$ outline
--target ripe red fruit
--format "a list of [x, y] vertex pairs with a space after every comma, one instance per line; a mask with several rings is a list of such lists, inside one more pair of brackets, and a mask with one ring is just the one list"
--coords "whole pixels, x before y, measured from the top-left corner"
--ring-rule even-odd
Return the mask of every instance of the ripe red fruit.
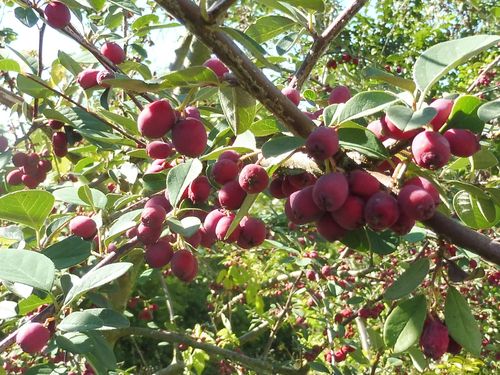
[[432, 182], [423, 177], [417, 176], [416, 176], [404, 182], [404, 186], [409, 185], [413, 185], [418, 186], [422, 188], [429, 193], [432, 197], [436, 206], [438, 206], [440, 202], [440, 196], [438, 191]]
[[334, 59], [330, 59], [327, 63], [326, 65], [328, 69], [336, 69], [337, 67], [337, 63]]
[[339, 141], [337, 133], [335, 129], [323, 126], [322, 126], [315, 129], [308, 137], [306, 141], [306, 148], [308, 153], [313, 157], [319, 160], [324, 160], [334, 155], [338, 151], [339, 147]]
[[168, 264], [172, 258], [173, 254], [172, 248], [170, 244], [167, 240], [161, 240], [156, 243], [152, 245], [147, 246], [145, 252], [145, 259], [148, 265], [153, 268], [161, 268]]
[[147, 226], [142, 223], [140, 223], [137, 228], [137, 237], [139, 241], [146, 245], [150, 245], [156, 243], [159, 239], [161, 235], [162, 230], [161, 226], [152, 227], [154, 226]]
[[39, 179], [32, 175], [27, 174], [23, 174], [21, 179], [23, 184], [30, 189], [32, 189], [36, 188], [39, 184], [40, 183]]
[[452, 109], [453, 105], [453, 100], [439, 98], [441, 99], [437, 99], [430, 104], [430, 108], [431, 107], [435, 108], [438, 112], [436, 116], [430, 122], [432, 126], [434, 131], [438, 131], [447, 121]]
[[364, 198], [367, 199], [380, 190], [380, 182], [373, 176], [365, 170], [358, 169], [350, 172], [348, 176], [349, 191], [352, 193]]
[[52, 169], [52, 165], [50, 161], [46, 159], [42, 160], [41, 160], [38, 162], [38, 166], [39, 172], [43, 173], [47, 173]]
[[25, 165], [27, 161], [27, 154], [26, 154], [22, 152], [17, 152], [19, 153], [14, 154], [12, 158], [12, 162], [16, 167], [20, 167]]
[[191, 117], [197, 119], [201, 121], [201, 117], [200, 112], [197, 107], [191, 106], [189, 106], [184, 109], [184, 113], [185, 117]]
[[69, 226], [70, 232], [74, 235], [81, 237], [86, 240], [90, 240], [96, 235], [97, 231], [97, 227], [96, 222], [92, 219], [86, 216], [76, 216], [69, 222]]
[[346, 230], [338, 225], [336, 221], [332, 217], [330, 213], [325, 213], [316, 223], [317, 230], [320, 235], [330, 242], [334, 242], [342, 238], [346, 234]]
[[125, 59], [125, 53], [121, 46], [114, 42], [106, 42], [101, 48], [101, 53], [111, 61], [115, 64], [121, 64]]
[[96, 80], [99, 86], [104, 88], [108, 88], [111, 87], [109, 83], [104, 82], [105, 80], [110, 79], [114, 79], [115, 77], [114, 73], [107, 70], [101, 70], [97, 75]]
[[399, 216], [399, 211], [396, 199], [386, 192], [380, 191], [369, 198], [365, 205], [364, 214], [365, 220], [369, 227], [376, 231], [381, 231], [395, 224]]
[[200, 228], [199, 232], [201, 236], [200, 241], [201, 246], [208, 248], [210, 248], [216, 241], [217, 240], [215, 234], [208, 233], [205, 229], [204, 227]]
[[234, 219], [234, 213], [229, 216], [225, 216], [221, 218], [218, 222], [216, 226], [215, 233], [218, 240], [223, 241], [228, 243], [232, 243], [238, 241], [239, 236], [242, 229], [238, 226], [234, 229], [230, 236], [226, 240], [225, 238], [232, 223]]
[[172, 209], [172, 207], [168, 199], [163, 194], [161, 195], [157, 195], [152, 197], [146, 202], [144, 207], [146, 208], [154, 206], [160, 206], [164, 208], [166, 212], [170, 212]]
[[388, 137], [393, 139], [400, 140], [406, 140], [412, 138], [422, 130], [421, 128], [407, 131], [403, 131], [398, 128], [386, 115], [384, 119], [385, 121], [386, 126], [388, 133]]
[[458, 355], [460, 352], [462, 348], [462, 346], [455, 341], [450, 335], [449, 338], [449, 342], [447, 350], [447, 352], [454, 355]]
[[301, 99], [300, 92], [296, 89], [292, 87], [286, 87], [280, 91], [293, 103], [297, 106], [299, 105]]
[[422, 221], [430, 219], [434, 215], [436, 207], [432, 196], [425, 190], [415, 185], [406, 185], [399, 192], [397, 201], [401, 212], [403, 212], [408, 216], [413, 219]]
[[27, 353], [34, 354], [42, 351], [42, 350], [47, 344], [50, 338], [50, 330], [42, 325], [43, 324], [30, 322], [23, 325], [19, 330], [16, 336], [16, 343], [20, 346], [23, 351]]
[[384, 117], [381, 118], [381, 119], [373, 121], [367, 125], [367, 129], [368, 129], [373, 132], [378, 139], [382, 142], [388, 139], [390, 132], [385, 121]]
[[234, 180], [238, 176], [239, 170], [238, 165], [233, 161], [229, 159], [220, 159], [213, 165], [212, 170], [212, 175], [214, 179], [217, 183], [222, 185], [228, 182]]
[[323, 211], [315, 202], [313, 195], [313, 186], [308, 186], [290, 195], [287, 201], [289, 208], [288, 213], [285, 205], [285, 212], [290, 221], [296, 224], [305, 224], [317, 220], [322, 215]]
[[211, 236], [215, 237], [215, 230], [218, 222], [222, 217], [227, 216], [220, 210], [217, 209], [210, 212], [209, 212], [204, 221], [203, 226], [207, 235], [211, 235]]
[[424, 131], [415, 136], [412, 142], [412, 151], [415, 162], [418, 166], [429, 169], [438, 169], [444, 166], [449, 160], [451, 155], [449, 142], [439, 133], [432, 131]]
[[0, 152], [3, 152], [7, 150], [8, 146], [8, 141], [6, 137], [2, 136], [0, 136]]
[[172, 128], [176, 120], [175, 111], [167, 100], [157, 100], [147, 105], [140, 113], [137, 121], [139, 130], [142, 135], [148, 138], [161, 138]]
[[439, 360], [446, 351], [447, 351], [449, 343], [448, 329], [438, 318], [428, 315], [427, 319], [426, 319], [420, 339], [420, 345], [422, 348], [425, 355], [435, 360]]
[[125, 232], [126, 237], [130, 239], [131, 239], [137, 236], [138, 232], [138, 231], [137, 227], [133, 227], [129, 229]]
[[250, 194], [254, 194], [259, 193], [265, 190], [269, 183], [269, 178], [267, 173], [265, 169], [259, 165], [255, 164], [247, 164], [242, 170], [239, 175], [238, 181], [242, 189], [246, 192]]
[[351, 61], [351, 57], [352, 58], [350, 54], [346, 53], [343, 53], [341, 57], [343, 62], [347, 62]]
[[17, 169], [13, 170], [7, 174], [6, 179], [7, 184], [12, 185], [20, 185], [22, 182], [22, 178], [23, 174], [21, 170]]
[[55, 155], [59, 157], [63, 157], [67, 155], [68, 149], [68, 143], [66, 134], [63, 132], [57, 132], [52, 135], [52, 144], [53, 150]]
[[60, 29], [66, 27], [70, 22], [71, 18], [71, 14], [69, 8], [65, 4], [58, 1], [51, 1], [44, 10], [45, 17], [47, 24], [56, 29]]
[[247, 249], [261, 245], [264, 241], [266, 237], [267, 231], [264, 223], [260, 220], [256, 218], [246, 216], [240, 221], [239, 226], [241, 230], [238, 240], [238, 245], [243, 248]]
[[180, 154], [191, 157], [197, 157], [203, 153], [207, 145], [207, 133], [202, 122], [194, 118], [187, 118], [180, 121], [175, 124], [172, 130], [172, 141], [176, 149]]
[[154, 318], [153, 313], [149, 308], [146, 307], [140, 311], [138, 315], [138, 318], [139, 320], [150, 321]]
[[345, 360], [346, 358], [346, 352], [345, 354], [342, 350], [338, 350], [333, 353], [333, 356], [335, 360], [335, 362], [341, 362]]
[[220, 60], [217, 58], [210, 58], [203, 63], [203, 67], [204, 66], [210, 69], [216, 74], [219, 79], [223, 78], [224, 75], [229, 72], [229, 70], [225, 64]]
[[316, 181], [316, 177], [312, 174], [307, 172], [296, 174], [287, 176], [289, 183], [298, 189], [301, 189], [307, 186], [313, 185]]
[[321, 176], [316, 182], [313, 189], [313, 199], [317, 206], [326, 211], [334, 211], [340, 208], [346, 200], [348, 195], [348, 182], [344, 174], [337, 172], [333, 172], [326, 175]]
[[188, 282], [192, 281], [196, 276], [198, 269], [198, 265], [197, 260], [193, 254], [189, 250], [182, 249], [175, 252], [172, 258], [171, 263], [171, 269], [174, 275], [180, 279], [181, 281]]
[[88, 89], [93, 87], [98, 86], [97, 77], [101, 70], [97, 69], [85, 69], [78, 74], [77, 79], [78, 84], [84, 89]]
[[451, 153], [456, 156], [463, 157], [468, 157], [473, 155], [480, 150], [480, 145], [477, 138], [475, 134], [468, 130], [464, 129], [450, 129], [445, 132], [444, 136], [449, 143]]
[[239, 160], [241, 155], [237, 152], [233, 150], [226, 150], [219, 155], [218, 160], [228, 159], [238, 164]]
[[202, 232], [199, 230], [189, 237], [184, 238], [185, 241], [190, 244], [193, 248], [197, 248], [200, 244], [202, 240]]
[[145, 226], [154, 227], [161, 227], [166, 217], [166, 210], [162, 206], [156, 205], [158, 206], [153, 206], [145, 207], [141, 214], [141, 221]]
[[288, 196], [283, 192], [282, 186], [284, 178], [280, 177], [275, 177], [271, 182], [269, 186], [269, 192], [273, 198], [282, 199], [286, 197]]
[[350, 89], [345, 86], [338, 86], [331, 91], [328, 101], [329, 104], [335, 104], [346, 103], [351, 97]]
[[207, 201], [211, 191], [211, 186], [207, 177], [205, 176], [199, 176], [192, 181], [188, 187], [188, 198], [195, 204], [202, 203]]
[[403, 212], [400, 212], [400, 214], [397, 220], [390, 228], [393, 232], [401, 236], [408, 234], [414, 226], [415, 224], [415, 219], [412, 218], [407, 215]]
[[296, 185], [291, 182], [290, 177], [289, 175], [288, 175], [284, 177], [282, 183], [282, 191], [285, 196], [286, 197], [290, 196], [293, 193], [301, 189], [301, 187]]
[[343, 228], [349, 230], [353, 230], [363, 225], [364, 219], [364, 201], [360, 198], [353, 195], [349, 195], [342, 206], [337, 210], [331, 213], [332, 218]]
[[222, 186], [218, 193], [219, 204], [223, 207], [230, 210], [235, 210], [240, 208], [246, 196], [246, 192], [242, 189], [238, 181], [230, 181]]

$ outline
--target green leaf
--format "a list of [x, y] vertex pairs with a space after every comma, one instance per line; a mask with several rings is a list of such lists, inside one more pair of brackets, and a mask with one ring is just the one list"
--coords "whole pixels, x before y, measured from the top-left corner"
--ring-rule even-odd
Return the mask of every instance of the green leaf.
[[100, 191], [96, 189], [87, 187], [89, 185], [83, 185], [78, 188], [77, 193], [79, 198], [88, 205], [95, 209], [98, 208], [103, 210], [106, 208], [107, 200], [106, 195]]
[[62, 51], [58, 51], [58, 58], [60, 63], [70, 72], [75, 76], [76, 76], [83, 70], [81, 66], [81, 64], [74, 60], [71, 56], [66, 53]]
[[424, 52], [417, 60], [414, 66], [414, 79], [420, 91], [426, 93], [437, 81], [451, 70], [468, 60], [482, 51], [496, 44], [500, 41], [500, 37], [493, 35], [475, 35], [459, 39], [445, 42], [435, 45]]
[[12, 59], [0, 59], [0, 71], [13, 71], [19, 73], [22, 71], [18, 62]]
[[117, 361], [113, 349], [110, 344], [103, 336], [100, 332], [92, 331], [87, 331], [86, 334], [90, 339], [91, 345], [90, 351], [86, 352], [85, 356], [88, 361], [96, 371], [97, 374], [108, 374], [110, 369], [111, 370], [115, 369], [117, 365]]
[[380, 255], [385, 255], [390, 254], [396, 250], [401, 239], [389, 231], [379, 232], [375, 232], [367, 228], [360, 228], [349, 232], [340, 240], [344, 244], [354, 249], [366, 252], [371, 251]]
[[473, 229], [487, 229], [496, 225], [500, 220], [500, 207], [496, 205], [492, 199], [485, 199], [477, 198], [470, 194], [469, 192], [462, 190], [455, 195], [453, 199], [453, 207], [461, 221]]
[[222, 87], [219, 90], [219, 98], [221, 106], [227, 120], [235, 135], [241, 134], [242, 133], [249, 129], [255, 117], [256, 111], [256, 100], [245, 91], [245, 90], [238, 86]]
[[409, 355], [410, 355], [412, 362], [416, 369], [420, 372], [424, 372], [426, 367], [428, 366], [428, 361], [424, 356], [422, 352], [416, 347], [411, 347], [411, 348], [407, 350]]
[[53, 195], [57, 201], [61, 201], [67, 203], [79, 205], [88, 207], [90, 204], [81, 198], [78, 193], [80, 187], [66, 187], [53, 191]]
[[445, 320], [450, 336], [463, 347], [474, 355], [479, 356], [481, 352], [482, 335], [466, 300], [455, 288], [450, 286], [448, 289], [445, 304]]
[[484, 122], [479, 118], [477, 113], [483, 102], [481, 99], [471, 95], [464, 95], [455, 100], [447, 123], [446, 128], [454, 128], [467, 129], [480, 135], [484, 127]]
[[479, 119], [485, 122], [489, 122], [494, 119], [500, 118], [500, 99], [497, 99], [497, 100], [486, 103], [480, 106], [477, 112]]
[[45, 298], [41, 298], [36, 295], [37, 294], [33, 294], [28, 297], [21, 300], [18, 304], [18, 310], [19, 314], [23, 316], [32, 311], [45, 304], [49, 304], [51, 301], [50, 295], [49, 297], [48, 293]]
[[165, 189], [165, 173], [147, 173], [149, 174], [144, 174], [142, 179], [143, 181], [143, 188], [142, 195], [150, 195], [156, 193]]
[[5, 281], [21, 283], [44, 291], [51, 292], [55, 274], [55, 268], [53, 263], [49, 258], [42, 254], [33, 251], [14, 249], [0, 249], [0, 279]]
[[221, 147], [214, 150], [204, 155], [199, 159], [203, 161], [212, 160], [217, 160], [220, 155], [224, 152], [229, 150], [233, 150], [241, 154], [249, 153], [250, 152], [254, 151], [253, 149], [242, 147], [226, 146], [228, 147]]
[[258, 194], [247, 194], [240, 208], [236, 214], [229, 228], [228, 229], [226, 234], [225, 239], [229, 238], [229, 237], [239, 224], [243, 217], [247, 215], [250, 209], [257, 198]]
[[115, 329], [126, 328], [130, 326], [128, 319], [121, 314], [111, 309], [98, 308], [74, 312], [64, 318], [58, 325], [58, 329], [67, 332], [82, 332], [96, 330], [111, 330]]
[[430, 122], [437, 114], [437, 110], [432, 107], [426, 107], [420, 110], [415, 111], [405, 106], [399, 105], [390, 107], [387, 111], [387, 116], [391, 122], [395, 124], [397, 128], [403, 131], [409, 131], [421, 128]]
[[17, 303], [13, 301], [3, 300], [4, 301], [0, 301], [0, 320], [4, 320], [12, 318], [17, 316], [18, 314], [16, 310], [17, 310]]
[[295, 21], [289, 18], [281, 16], [275, 15], [267, 16], [259, 18], [252, 24], [248, 27], [245, 33], [259, 43], [263, 43], [269, 40], [274, 38], [282, 33], [289, 32], [296, 23]]
[[476, 152], [473, 156], [468, 159], [472, 161], [472, 165], [474, 170], [483, 169], [488, 169], [498, 165], [498, 160], [493, 152], [492, 152], [485, 147], [483, 147], [480, 151]]
[[181, 235], [186, 238], [194, 235], [202, 225], [200, 219], [191, 215], [190, 217], [186, 217], [180, 220], [173, 218], [168, 218], [167, 221], [169, 227], [172, 231]]
[[0, 219], [6, 220], [26, 225], [36, 230], [40, 230], [53, 207], [55, 199], [53, 195], [48, 192], [40, 190], [23, 190], [7, 194], [0, 197]]
[[64, 301], [64, 305], [67, 305], [88, 291], [97, 288], [114, 280], [120, 277], [128, 271], [132, 267], [133, 263], [122, 262], [118, 263], [110, 264], [97, 269], [91, 270], [75, 283], [66, 296]]
[[[18, 74], [17, 79], [17, 88], [22, 92], [35, 98], [45, 98], [53, 95], [52, 91], [46, 88], [37, 82], [27, 77], [28, 76], [33, 76], [26, 73], [26, 76], [22, 74]], [[36, 80], [40, 80], [38, 77]]]
[[404, 271], [398, 279], [390, 286], [386, 290], [383, 297], [388, 300], [394, 300], [399, 299], [408, 295], [420, 285], [425, 278], [429, 271], [430, 264], [428, 258], [421, 258], [409, 265], [408, 269]]
[[283, 127], [277, 119], [270, 117], [269, 118], [265, 118], [257, 121], [252, 124], [249, 129], [256, 137], [263, 137], [276, 134], [277, 133], [284, 130]]
[[285, 154], [287, 154], [296, 149], [305, 145], [305, 141], [303, 138], [299, 137], [283, 136], [279, 136], [273, 138], [267, 142], [262, 146], [262, 153], [265, 158], [276, 157]]
[[383, 335], [385, 344], [393, 349], [395, 353], [400, 353], [410, 348], [419, 338], [421, 334], [426, 316], [427, 305], [425, 296], [420, 295], [406, 301], [399, 303], [397, 307], [392, 311], [385, 322]]
[[337, 118], [333, 119], [335, 123], [341, 123], [371, 115], [380, 111], [399, 100], [394, 94], [382, 91], [367, 91], [365, 92], [360, 92], [346, 102], [339, 113]]
[[323, 0], [281, 0], [280, 2], [289, 4], [297, 7], [301, 7], [305, 9], [319, 11], [317, 12], [322, 12], [325, 10], [325, 6]]
[[373, 67], [369, 67], [365, 69], [364, 73], [367, 78], [369, 78], [385, 82], [397, 87], [401, 88], [412, 93], [415, 91], [416, 87], [415, 83], [411, 80], [396, 76], [393, 75], [385, 71]]
[[372, 132], [365, 127], [352, 122], [348, 122], [341, 125], [337, 130], [340, 145], [344, 148], [349, 150], [353, 150], [373, 158], [381, 159], [385, 159], [389, 156], [387, 150], [383, 145]]
[[176, 207], [180, 201], [184, 191], [195, 178], [199, 176], [203, 169], [203, 166], [200, 160], [196, 159], [192, 159], [184, 163], [180, 164], [169, 170], [166, 181], [166, 186], [170, 202], [174, 208]]
[[172, 72], [160, 78], [161, 83], [160, 85], [160, 89], [166, 89], [180, 87], [196, 87], [205, 85], [218, 84], [218, 78], [212, 70], [208, 68], [199, 66], [191, 67], [182, 70]]
[[29, 28], [33, 27], [37, 23], [39, 19], [35, 12], [30, 8], [15, 7], [17, 8], [14, 11], [15, 17], [24, 25]]
[[57, 269], [63, 269], [71, 267], [81, 263], [90, 256], [91, 245], [91, 241], [87, 241], [75, 236], [70, 236], [58, 242], [43, 250], [42, 254], [51, 259]]

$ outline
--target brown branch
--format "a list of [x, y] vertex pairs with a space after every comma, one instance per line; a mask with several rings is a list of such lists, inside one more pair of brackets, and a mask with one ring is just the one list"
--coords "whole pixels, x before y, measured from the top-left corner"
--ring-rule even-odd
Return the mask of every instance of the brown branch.
[[219, 58], [230, 68], [241, 84], [242, 88], [257, 99], [296, 135], [306, 137], [315, 126], [313, 122], [298, 109], [291, 101], [287, 99], [249, 58], [245, 55], [228, 35], [223, 32], [216, 26], [208, 24], [201, 15], [200, 8], [191, 1], [185, 0], [155, 0], [158, 4], [175, 17], [182, 23], [205, 44], [210, 47]]
[[441, 213], [437, 212], [431, 219], [422, 222], [436, 233], [449, 239], [456, 245], [468, 249], [483, 258], [500, 266], [500, 241], [490, 239], [489, 237], [464, 226], [457, 221], [450, 218]]
[[313, 44], [311, 49], [300, 67], [291, 82], [291, 85], [300, 90], [303, 85], [308, 78], [318, 60], [324, 53], [333, 39], [337, 37], [346, 25], [360, 10], [367, 2], [369, 0], [353, 0], [349, 6], [335, 18], [335, 19]]
[[297, 369], [287, 367], [283, 367], [278, 364], [250, 357], [246, 355], [230, 350], [226, 349], [204, 342], [199, 341], [195, 338], [179, 333], [170, 331], [137, 327], [130, 327], [118, 331], [121, 336], [128, 336], [133, 335], [147, 337], [162, 341], [177, 343], [183, 343], [191, 347], [203, 350], [210, 355], [214, 355], [223, 357], [235, 362], [239, 363], [249, 369], [253, 369], [260, 374], [288, 374], [293, 375], [302, 374], [306, 374], [308, 370], [307, 366]]
[[234, 3], [236, 3], [236, 0], [219, 0], [208, 9], [208, 21], [211, 22], [215, 22], [219, 17], [223, 16]]

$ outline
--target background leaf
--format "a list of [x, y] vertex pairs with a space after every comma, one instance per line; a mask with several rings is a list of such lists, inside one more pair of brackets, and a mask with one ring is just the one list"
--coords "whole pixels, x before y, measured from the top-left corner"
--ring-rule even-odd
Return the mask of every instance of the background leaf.
[[26, 225], [36, 230], [40, 230], [53, 207], [55, 199], [51, 193], [39, 190], [24, 190], [7, 194], [0, 197], [0, 219], [6, 220]]

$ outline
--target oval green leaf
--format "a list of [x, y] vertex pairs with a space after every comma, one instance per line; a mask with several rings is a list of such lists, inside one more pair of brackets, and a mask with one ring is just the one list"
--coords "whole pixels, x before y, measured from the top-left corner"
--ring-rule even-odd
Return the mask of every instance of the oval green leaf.
[[196, 159], [192, 159], [184, 163], [180, 164], [169, 170], [166, 181], [166, 186], [170, 202], [174, 208], [176, 207], [180, 201], [184, 191], [195, 178], [202, 172], [203, 166], [200, 160]]
[[86, 241], [79, 237], [70, 236], [43, 250], [42, 254], [51, 259], [57, 269], [65, 269], [76, 265], [87, 259], [90, 255], [91, 245], [91, 241]]
[[368, 91], [364, 92], [360, 92], [346, 102], [334, 122], [341, 123], [371, 115], [380, 111], [399, 100], [395, 95], [389, 92], [381, 91]]
[[110, 330], [123, 328], [127, 328], [130, 324], [127, 318], [121, 314], [111, 309], [98, 308], [74, 312], [67, 316], [58, 324], [58, 328], [62, 331], [69, 332], [82, 332], [96, 330]]
[[428, 258], [421, 258], [410, 264], [409, 268], [403, 272], [399, 278], [390, 286], [386, 290], [383, 297], [388, 300], [395, 300], [406, 296], [416, 289], [425, 278], [429, 271], [430, 264]]
[[40, 230], [53, 207], [55, 199], [53, 195], [48, 192], [40, 190], [23, 190], [10, 193], [0, 197], [0, 219], [2, 219], [26, 225], [36, 230]]

